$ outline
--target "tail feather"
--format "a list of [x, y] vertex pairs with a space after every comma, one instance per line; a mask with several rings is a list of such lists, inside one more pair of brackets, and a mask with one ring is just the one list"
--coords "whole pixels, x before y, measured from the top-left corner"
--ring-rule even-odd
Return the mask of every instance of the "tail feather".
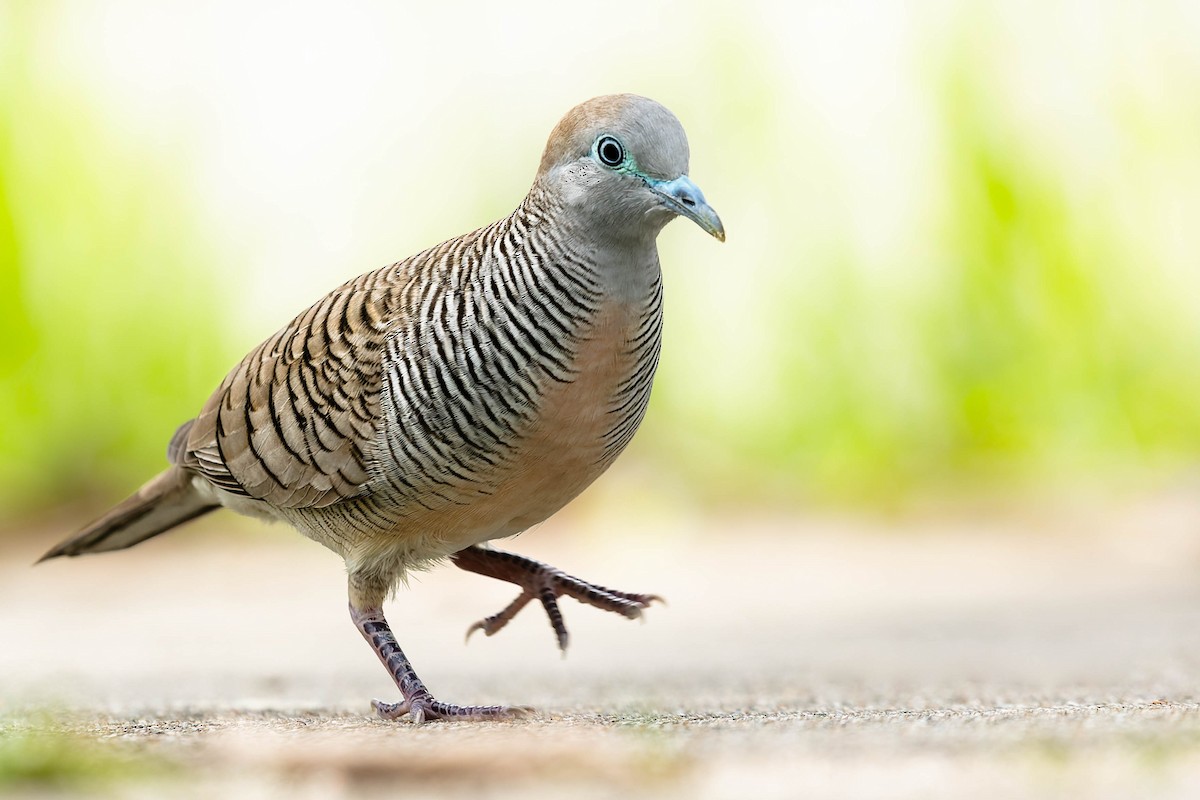
[[193, 487], [190, 474], [178, 467], [171, 467], [148, 482], [134, 494], [78, 533], [55, 547], [42, 556], [39, 562], [60, 556], [71, 556], [122, 549], [132, 546], [219, 507], [200, 496]]

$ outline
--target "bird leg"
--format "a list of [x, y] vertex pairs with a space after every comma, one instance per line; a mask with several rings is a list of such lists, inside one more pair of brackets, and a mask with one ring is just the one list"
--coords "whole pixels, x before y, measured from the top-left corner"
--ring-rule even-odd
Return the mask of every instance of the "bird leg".
[[436, 700], [416, 674], [410, 662], [399, 646], [380, 608], [357, 608], [351, 603], [349, 612], [357, 627], [392, 676], [403, 697], [401, 703], [389, 703], [373, 699], [372, 705], [383, 719], [395, 719], [410, 713], [416, 724], [432, 719], [477, 721], [486, 720], [502, 720], [522, 717], [532, 710], [524, 707], [490, 706], [457, 706]]
[[523, 590], [512, 603], [498, 613], [473, 624], [468, 630], [467, 636], [480, 629], [489, 637], [503, 628], [534, 598], [540, 601], [557, 636], [559, 648], [565, 653], [569, 638], [557, 600], [559, 596], [566, 595], [586, 604], [633, 619], [641, 618], [642, 610], [655, 601], [664, 602], [658, 595], [621, 592], [586, 582], [571, 576], [554, 567], [513, 553], [475, 546], [471, 546], [452, 555], [451, 560], [461, 569], [516, 584]]

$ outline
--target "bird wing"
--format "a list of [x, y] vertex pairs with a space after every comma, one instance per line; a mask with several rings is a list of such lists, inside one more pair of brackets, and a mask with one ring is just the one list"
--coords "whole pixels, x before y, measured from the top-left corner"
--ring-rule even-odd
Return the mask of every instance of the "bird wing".
[[379, 422], [382, 363], [387, 320], [385, 293], [374, 289], [376, 275], [368, 274], [339, 287], [260, 345], [230, 372], [187, 430], [181, 428], [175, 439], [186, 438], [182, 447], [175, 441], [171, 447], [183, 466], [196, 471], [227, 492], [265, 501], [280, 508], [324, 507], [363, 493], [368, 477], [368, 459], [376, 441]]

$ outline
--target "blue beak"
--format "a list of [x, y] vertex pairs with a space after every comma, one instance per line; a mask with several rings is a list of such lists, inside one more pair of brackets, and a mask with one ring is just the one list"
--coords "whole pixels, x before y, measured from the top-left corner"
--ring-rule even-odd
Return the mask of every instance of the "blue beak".
[[725, 234], [722, 222], [717, 214], [708, 204], [700, 188], [684, 174], [670, 181], [648, 181], [649, 185], [663, 200], [667, 206], [678, 214], [690, 219], [721, 242], [725, 242]]

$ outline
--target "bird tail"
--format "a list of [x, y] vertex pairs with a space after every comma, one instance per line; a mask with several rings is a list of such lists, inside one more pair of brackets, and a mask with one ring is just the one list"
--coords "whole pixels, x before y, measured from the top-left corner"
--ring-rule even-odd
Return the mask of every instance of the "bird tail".
[[183, 469], [173, 466], [149, 481], [134, 494], [74, 536], [62, 542], [42, 556], [39, 562], [64, 555], [71, 556], [122, 549], [132, 546], [219, 507], [209, 500], [202, 498], [192, 485], [191, 475]]

